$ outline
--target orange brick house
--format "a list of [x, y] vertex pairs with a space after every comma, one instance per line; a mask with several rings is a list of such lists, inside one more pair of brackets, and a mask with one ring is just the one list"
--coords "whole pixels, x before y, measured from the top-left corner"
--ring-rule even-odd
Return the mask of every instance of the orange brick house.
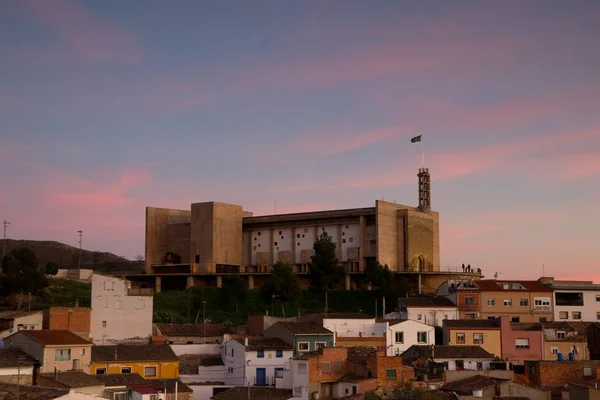
[[43, 312], [43, 330], [65, 330], [70, 331], [85, 339], [89, 339], [90, 332], [91, 308], [87, 307], [79, 307], [76, 303], [75, 307], [50, 307]]

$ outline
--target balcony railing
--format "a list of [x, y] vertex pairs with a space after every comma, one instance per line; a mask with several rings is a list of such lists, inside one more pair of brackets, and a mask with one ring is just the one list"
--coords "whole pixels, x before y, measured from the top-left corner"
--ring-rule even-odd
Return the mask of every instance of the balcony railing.
[[478, 311], [480, 307], [479, 305], [475, 304], [468, 304], [470, 305], [464, 304], [459, 304], [458, 306], [458, 310], [461, 311]]
[[276, 382], [276, 378], [275, 376], [272, 376], [268, 377], [263, 378], [265, 379], [260, 379], [257, 377], [254, 378], [254, 385], [257, 386], [275, 386]]

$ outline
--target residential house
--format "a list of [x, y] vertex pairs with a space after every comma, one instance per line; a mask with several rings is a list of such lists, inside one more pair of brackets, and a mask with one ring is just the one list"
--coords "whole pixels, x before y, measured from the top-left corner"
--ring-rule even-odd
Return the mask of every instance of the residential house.
[[129, 389], [136, 387], [142, 387], [149, 386], [149, 382], [136, 373], [126, 373], [124, 374], [109, 374], [93, 375], [97, 380], [102, 382], [105, 386], [104, 393], [101, 397], [113, 400], [125, 400], [129, 398]]
[[160, 391], [148, 385], [145, 386], [133, 387], [128, 391], [131, 393], [131, 400], [157, 400], [159, 396]]
[[194, 400], [194, 392], [188, 385], [177, 379], [153, 379], [148, 381], [151, 387], [159, 391], [159, 393], [164, 393], [166, 394], [161, 396], [166, 400]]
[[221, 346], [223, 363], [226, 369], [226, 374], [223, 380], [227, 385], [239, 385], [246, 386], [263, 385], [275, 386], [275, 378], [278, 371], [282, 371], [289, 367], [289, 362], [293, 355], [294, 351], [294, 347], [278, 338], [254, 337], [230, 340]]
[[550, 289], [554, 291], [554, 321], [585, 321], [590, 322], [600, 320], [600, 284], [595, 284], [591, 281], [558, 281], [551, 277], [540, 278], [540, 282], [547, 285]]
[[600, 378], [600, 361], [594, 360], [576, 360], [572, 361], [540, 360], [535, 361], [525, 361], [524, 373], [527, 379], [530, 383], [543, 388], [560, 387], [569, 384], [583, 384], [591, 382], [597, 382]]
[[94, 375], [90, 375], [81, 371], [64, 371], [66, 372], [45, 373], [39, 375], [38, 386], [72, 389], [76, 392], [81, 393], [99, 396], [101, 397], [104, 393], [105, 388], [105, 384], [99, 380]]
[[38, 330], [42, 329], [42, 311], [8, 311], [0, 313], [0, 340], [1, 340], [20, 330]]
[[215, 323], [199, 324], [166, 324], [158, 323], [154, 325], [154, 335], [164, 337], [164, 341], [169, 344], [203, 344], [208, 343], [219, 344], [223, 342], [223, 334], [232, 333], [232, 330], [224, 324]]
[[68, 330], [88, 340], [90, 336], [91, 312], [91, 307], [80, 307], [76, 301], [75, 307], [50, 307], [43, 311], [43, 329], [52, 330]]
[[386, 354], [389, 356], [396, 356], [401, 354], [413, 345], [431, 345], [435, 344], [435, 327], [413, 320], [392, 320], [390, 321], [384, 321], [386, 328]]
[[542, 329], [540, 324], [528, 323], [512, 323], [509, 316], [503, 316], [500, 318], [501, 324], [502, 354], [502, 359], [518, 365], [523, 365], [525, 360], [538, 360], [543, 359], [544, 354], [543, 335]]
[[586, 329], [586, 333], [589, 351], [590, 355], [590, 359], [595, 360], [600, 360], [600, 323], [593, 323], [588, 325]]
[[568, 400], [600, 400], [600, 382], [596, 381], [588, 382], [576, 384], [570, 384], [568, 387]]
[[156, 379], [179, 378], [179, 362], [178, 358], [173, 351], [170, 346], [150, 344], [142, 345], [128, 345], [122, 344], [118, 345], [101, 346], [97, 345], [92, 348], [90, 374], [108, 374], [137, 373], [146, 379]]
[[440, 285], [436, 293], [440, 297], [448, 298], [451, 302], [457, 306], [459, 319], [475, 319], [480, 318], [481, 307], [480, 294], [479, 288], [472, 279], [462, 279], [456, 280], [452, 279], [444, 282]]
[[227, 371], [221, 354], [182, 354], [178, 356], [180, 364], [180, 379], [186, 383], [213, 382], [223, 382]]
[[478, 280], [474, 283], [479, 287], [481, 299], [480, 319], [495, 318], [503, 316], [509, 316], [512, 322], [544, 322], [553, 320], [552, 294], [553, 290], [538, 281], [517, 281], [495, 280]]
[[135, 288], [131, 286], [131, 282], [124, 279], [103, 275], [95, 273], [92, 278], [91, 311], [91, 328], [90, 336], [95, 344], [113, 344], [135, 340], [145, 341], [151, 337], [152, 333], [153, 305], [153, 293], [152, 289]]
[[15, 333], [5, 339], [5, 343], [12, 347], [19, 347], [26, 353], [41, 363], [40, 372], [45, 373], [59, 371], [81, 370], [88, 373], [91, 357], [92, 343], [69, 331], [62, 330], [23, 330]]
[[27, 385], [34, 384], [33, 380], [35, 365], [35, 359], [18, 348], [0, 348], [0, 382], [7, 383], [15, 383]]
[[4, 383], [0, 383], [0, 395], [3, 400], [12, 400], [16, 399], [27, 400], [98, 400], [98, 397], [93, 395], [78, 393], [72, 390], [63, 388], [52, 388], [37, 386], [33, 386]]
[[374, 384], [368, 381], [369, 377], [375, 379], [374, 385], [382, 392], [388, 393], [395, 388], [409, 383], [415, 378], [414, 368], [404, 365], [401, 357], [396, 357], [386, 356], [384, 352], [374, 348], [357, 347], [348, 349], [348, 372], [355, 377], [362, 377], [363, 380], [361, 386], [365, 391]]
[[408, 319], [421, 322], [425, 324], [437, 327], [442, 327], [444, 320], [455, 319], [459, 319], [459, 314], [457, 305], [452, 302], [449, 298], [438, 296], [417, 296], [413, 297], [398, 298], [398, 304], [400, 319]]
[[459, 400], [476, 398], [487, 399], [518, 399], [541, 400], [550, 400], [552, 396], [550, 392], [508, 380], [479, 375], [446, 383], [442, 387], [443, 392], [455, 394]]
[[224, 391], [211, 397], [211, 399], [216, 400], [271, 400], [298, 400], [293, 394], [291, 390], [271, 388], [272, 387], [235, 387]]
[[590, 360], [590, 352], [588, 348], [588, 339], [586, 333], [587, 328], [589, 324], [578, 322], [572, 322], [556, 321], [554, 322], [547, 322], [540, 325], [543, 331], [544, 349], [543, 360], [556, 360], [560, 358], [567, 359], [570, 357], [577, 360]]
[[502, 352], [501, 326], [500, 319], [477, 319], [475, 320], [445, 320], [443, 323], [443, 337], [444, 345], [467, 346], [478, 345], [493, 355], [501, 358]]
[[415, 374], [422, 377], [426, 375], [430, 378], [441, 378], [444, 371], [461, 371], [465, 370], [478, 371], [483, 371], [490, 370], [490, 366], [494, 359], [494, 356], [479, 346], [474, 345], [468, 346], [451, 346], [447, 345], [421, 346], [416, 345], [411, 347], [403, 353], [402, 358], [404, 365], [415, 367]]
[[335, 343], [334, 333], [328, 329], [314, 322], [302, 322], [280, 321], [267, 328], [264, 332], [264, 337], [278, 338], [293, 346], [295, 355], [317, 350], [324, 347], [333, 347]]

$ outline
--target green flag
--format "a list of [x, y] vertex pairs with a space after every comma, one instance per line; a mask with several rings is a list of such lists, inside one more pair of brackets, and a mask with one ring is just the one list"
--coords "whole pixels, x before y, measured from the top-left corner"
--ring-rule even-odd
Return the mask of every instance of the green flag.
[[422, 135], [421, 135], [411, 138], [411, 143], [414, 143], [421, 142], [421, 139]]

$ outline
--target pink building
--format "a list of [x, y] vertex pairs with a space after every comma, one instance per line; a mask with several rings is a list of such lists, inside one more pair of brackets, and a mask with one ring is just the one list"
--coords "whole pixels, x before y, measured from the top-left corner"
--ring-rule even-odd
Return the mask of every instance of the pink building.
[[501, 323], [502, 358], [514, 364], [523, 365], [525, 360], [539, 360], [543, 359], [544, 350], [543, 345], [543, 333], [541, 324], [537, 323], [512, 323], [509, 316], [501, 316]]

